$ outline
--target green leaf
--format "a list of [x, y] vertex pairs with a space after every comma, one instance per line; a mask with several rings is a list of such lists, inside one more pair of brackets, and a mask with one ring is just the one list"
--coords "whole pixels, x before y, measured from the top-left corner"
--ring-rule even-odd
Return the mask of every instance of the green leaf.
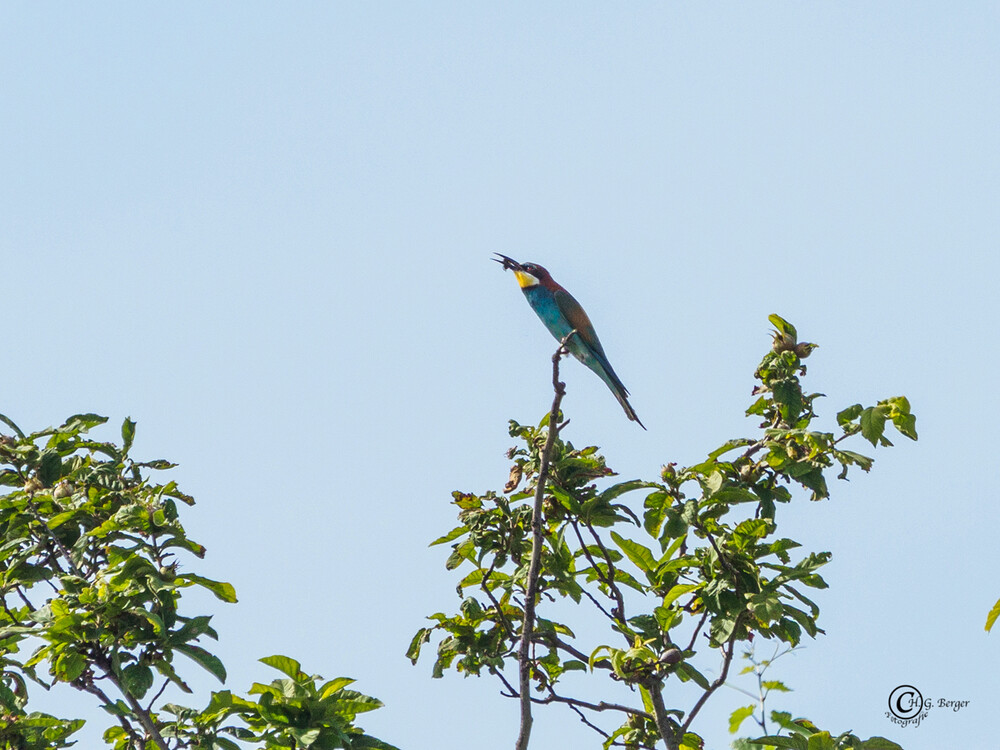
[[39, 481], [41, 481], [44, 486], [49, 487], [56, 483], [61, 476], [62, 472], [62, 459], [58, 452], [54, 450], [44, 450], [41, 455], [37, 472]]
[[860, 416], [860, 424], [863, 437], [876, 446], [883, 440], [886, 418], [885, 408], [878, 406], [874, 407], [869, 407], [862, 412]]
[[148, 666], [139, 664], [131, 664], [123, 669], [121, 674], [123, 686], [132, 696], [138, 699], [142, 698], [152, 686], [153, 682], [153, 675], [152, 671]]
[[319, 693], [320, 700], [324, 700], [334, 695], [347, 686], [354, 683], [354, 679], [344, 677], [340, 677], [330, 681], [321, 687]]
[[308, 748], [312, 746], [315, 741], [319, 736], [321, 728], [313, 728], [307, 729], [295, 727], [291, 727], [288, 731], [296, 739], [296, 747]]
[[892, 741], [880, 736], [874, 736], [862, 742], [858, 750], [903, 750], [902, 746]]
[[71, 519], [76, 515], [78, 511], [74, 509], [74, 510], [65, 511], [57, 514], [49, 519], [47, 522], [48, 528], [53, 529], [57, 528], [62, 524]]
[[268, 656], [257, 660], [280, 671], [292, 679], [297, 681], [305, 677], [299, 662], [289, 657], [281, 655]]
[[655, 710], [649, 690], [640, 684], [640, 693], [644, 708], [650, 715], [654, 715]]
[[673, 586], [663, 598], [661, 606], [666, 608], [670, 606], [677, 598], [687, 593], [695, 590], [699, 588], [704, 584], [680, 584]]
[[155, 669], [162, 675], [166, 677], [180, 688], [185, 693], [191, 694], [192, 690], [177, 674], [170, 663], [162, 660], [154, 662]]
[[198, 646], [190, 644], [176, 645], [175, 650], [187, 656], [224, 683], [226, 678], [226, 671], [224, 666], [220, 659], [206, 650]]
[[776, 680], [766, 680], [761, 682], [761, 687], [768, 691], [791, 692], [791, 689], [786, 686], [783, 682]]
[[459, 544], [454, 546], [453, 551], [447, 560], [445, 566], [447, 570], [452, 570], [458, 567], [466, 560], [475, 563], [475, 545], [471, 540], [467, 540]]
[[768, 316], [769, 322], [775, 327], [776, 331], [784, 336], [789, 336], [794, 339], [797, 338], [797, 332], [795, 327], [777, 314], [772, 314]]
[[57, 678], [65, 682], [71, 682], [81, 676], [87, 665], [87, 661], [85, 657], [79, 653], [67, 651], [62, 653], [53, 664], [53, 670]]
[[776, 594], [764, 591], [748, 597], [748, 607], [759, 620], [766, 624], [779, 618], [782, 614], [784, 609]]
[[807, 750], [807, 742], [806, 738], [800, 735], [783, 736], [775, 735], [768, 735], [750, 740], [750, 744], [762, 746], [771, 746], [779, 748], [789, 748], [793, 750]]
[[643, 545], [626, 538], [614, 531], [609, 533], [619, 547], [634, 564], [648, 576], [656, 566], [656, 559], [651, 551]]
[[986, 621], [985, 630], [989, 632], [1000, 615], [1000, 598], [998, 600], [990, 611]]
[[642, 488], [658, 488], [657, 484], [641, 480], [636, 479], [615, 484], [609, 487], [599, 494], [599, 498], [605, 502], [609, 502], [615, 499], [621, 495]]
[[793, 378], [778, 381], [772, 384], [772, 391], [775, 402], [779, 405], [782, 418], [789, 423], [794, 423], [803, 409], [803, 395], [798, 380]]
[[177, 576], [175, 580], [183, 580], [200, 586], [212, 592], [220, 600], [230, 603], [236, 603], [237, 599], [234, 587], [229, 583], [216, 581], [191, 573], [185, 573]]
[[608, 657], [613, 657], [619, 650], [606, 645], [601, 645], [593, 650], [589, 658], [588, 665], [591, 672], [593, 671], [595, 664], [598, 660], [599, 656], [604, 652], [607, 652]]
[[883, 406], [889, 409], [889, 416], [898, 431], [905, 436], [913, 440], [917, 440], [917, 435], [915, 425], [915, 417], [911, 412], [909, 400], [902, 396], [898, 396], [880, 402], [879, 406]]
[[704, 690], [710, 689], [710, 684], [706, 677], [691, 665], [685, 662], [680, 662], [677, 666], [676, 670], [678, 675], [682, 675], [682, 679], [686, 678], [693, 681]]
[[109, 418], [91, 413], [73, 415], [65, 421], [60, 429], [65, 431], [86, 433], [92, 428], [107, 422]]
[[677, 539], [685, 535], [688, 529], [688, 524], [679, 512], [675, 508], [664, 508], [663, 538]]
[[813, 734], [809, 737], [807, 743], [807, 750], [836, 750], [836, 744], [833, 738], [829, 732], [824, 731]]
[[123, 442], [122, 455], [127, 455], [134, 441], [136, 423], [128, 417], [123, 422], [121, 428], [121, 433]]
[[397, 747], [369, 735], [363, 735], [359, 736], [352, 736], [350, 743], [351, 750], [399, 750]]
[[21, 430], [10, 418], [3, 414], [0, 414], [0, 422], [2, 422], [8, 426], [23, 440], [25, 439], [25, 434]]
[[458, 526], [445, 535], [440, 537], [429, 544], [428, 546], [433, 546], [449, 542], [469, 532], [468, 526]]
[[[155, 459], [147, 461], [138, 462], [134, 465], [141, 467], [150, 468], [156, 470], [165, 470], [176, 467], [179, 464], [163, 459]], [[188, 496], [181, 497], [180, 494], [176, 495], [179, 499], [183, 499]]]
[[757, 704], [751, 704], [740, 708], [732, 712], [729, 723], [729, 732], [734, 735], [739, 729], [742, 723], [753, 714]]
[[837, 418], [838, 424], [842, 427], [854, 421], [861, 415], [863, 408], [861, 404], [855, 404], [838, 413]]

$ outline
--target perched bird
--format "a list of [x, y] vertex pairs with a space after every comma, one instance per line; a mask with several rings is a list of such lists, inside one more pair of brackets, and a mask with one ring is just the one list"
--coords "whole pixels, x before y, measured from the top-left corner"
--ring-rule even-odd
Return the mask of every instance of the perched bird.
[[629, 393], [611, 366], [593, 326], [584, 310], [568, 291], [554, 281], [546, 269], [534, 263], [521, 264], [506, 256], [496, 253], [500, 257], [492, 259], [501, 264], [505, 270], [512, 270], [524, 294], [532, 308], [555, 338], [561, 342], [573, 329], [577, 332], [566, 344], [568, 350], [577, 359], [593, 371], [604, 381], [620, 403], [629, 419], [635, 421], [646, 430], [628, 401]]

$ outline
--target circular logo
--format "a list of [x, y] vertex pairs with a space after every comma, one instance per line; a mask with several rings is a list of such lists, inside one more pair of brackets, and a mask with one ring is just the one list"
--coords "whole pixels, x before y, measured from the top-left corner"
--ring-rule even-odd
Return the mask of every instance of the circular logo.
[[918, 689], [909, 685], [901, 685], [893, 690], [890, 694], [888, 702], [891, 713], [900, 719], [908, 719], [913, 718], [920, 714], [923, 708], [923, 697]]

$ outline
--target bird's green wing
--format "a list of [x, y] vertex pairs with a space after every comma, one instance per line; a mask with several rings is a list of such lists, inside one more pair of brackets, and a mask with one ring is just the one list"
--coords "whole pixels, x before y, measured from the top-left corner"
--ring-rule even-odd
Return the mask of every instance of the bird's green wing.
[[602, 357], [606, 358], [603, 348], [597, 336], [594, 328], [588, 316], [582, 307], [569, 292], [561, 289], [555, 292], [554, 296], [557, 307], [573, 329], [576, 329], [581, 340], [593, 351]]

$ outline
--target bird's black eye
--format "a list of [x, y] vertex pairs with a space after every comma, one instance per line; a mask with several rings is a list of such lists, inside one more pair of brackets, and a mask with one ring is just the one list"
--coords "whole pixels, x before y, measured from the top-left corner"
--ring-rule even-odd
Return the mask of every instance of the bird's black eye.
[[530, 273], [534, 273], [537, 269], [537, 267], [532, 263], [528, 263], [523, 266], [523, 269], [529, 272]]

